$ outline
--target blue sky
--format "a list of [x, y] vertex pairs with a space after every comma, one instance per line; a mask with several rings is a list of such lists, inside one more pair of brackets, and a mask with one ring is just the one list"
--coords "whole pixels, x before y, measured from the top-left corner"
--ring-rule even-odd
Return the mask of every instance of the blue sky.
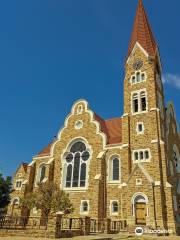
[[[81, 97], [88, 100], [92, 109], [105, 119], [120, 116], [123, 112], [123, 95], [124, 61], [127, 51], [137, 4], [137, 0], [50, 0], [36, 0], [26, 1], [22, 0], [14, 1], [0, 1], [0, 134], [0, 170], [6, 175], [12, 175], [20, 162], [30, 162], [33, 156], [50, 142], [64, 122], [65, 117], [69, 112], [73, 102]], [[164, 74], [166, 79], [165, 88], [166, 101], [173, 100], [175, 105], [178, 120], [180, 120], [179, 96], [180, 90], [180, 35], [179, 30], [180, 16], [179, 12], [180, 6], [180, 0], [165, 1], [161, 0], [155, 1], [143, 0], [156, 38], [160, 48]]]

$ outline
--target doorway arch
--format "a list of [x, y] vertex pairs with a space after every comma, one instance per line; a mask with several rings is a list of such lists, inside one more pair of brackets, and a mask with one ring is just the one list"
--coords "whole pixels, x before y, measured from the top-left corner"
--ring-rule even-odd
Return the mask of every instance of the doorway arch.
[[147, 196], [143, 193], [135, 193], [132, 198], [132, 209], [133, 215], [135, 218], [135, 223], [139, 225], [146, 225], [146, 218], [148, 215], [148, 200]]

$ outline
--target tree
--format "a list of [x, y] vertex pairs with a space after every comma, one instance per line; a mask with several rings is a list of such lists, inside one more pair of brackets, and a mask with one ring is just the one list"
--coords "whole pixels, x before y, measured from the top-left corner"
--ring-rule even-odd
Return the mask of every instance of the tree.
[[11, 183], [11, 177], [9, 177], [3, 178], [2, 174], [0, 174], [0, 214], [2, 214], [9, 203], [10, 201]]
[[27, 193], [21, 202], [21, 205], [31, 210], [34, 208], [41, 209], [45, 217], [47, 217], [51, 213], [49, 212], [54, 213], [60, 211], [64, 213], [64, 214], [68, 214], [72, 212], [73, 208], [69, 198], [69, 195], [64, 192], [65, 191], [60, 190], [58, 186], [55, 183], [51, 182], [47, 182], [45, 183], [40, 183], [34, 193]]

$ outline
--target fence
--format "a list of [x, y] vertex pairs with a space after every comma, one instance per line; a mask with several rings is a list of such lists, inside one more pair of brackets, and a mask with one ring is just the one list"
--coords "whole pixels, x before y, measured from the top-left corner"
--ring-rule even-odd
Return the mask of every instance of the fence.
[[48, 220], [47, 218], [34, 217], [30, 217], [14, 216], [1, 216], [0, 219], [0, 229], [10, 229], [19, 230], [32, 229], [36, 228], [37, 229], [47, 230]]
[[97, 219], [88, 217], [80, 218], [73, 218], [63, 217], [58, 215], [53, 217], [48, 218], [34, 217], [4, 216], [0, 217], [0, 229], [12, 230], [16, 231], [17, 230], [24, 230], [27, 232], [31, 231], [31, 232], [40, 230], [44, 230], [44, 233], [54, 232], [54, 236], [63, 237], [69, 237], [83, 235], [93, 234], [106, 232], [109, 233], [118, 233], [126, 228], [126, 220], [121, 220], [101, 219]]

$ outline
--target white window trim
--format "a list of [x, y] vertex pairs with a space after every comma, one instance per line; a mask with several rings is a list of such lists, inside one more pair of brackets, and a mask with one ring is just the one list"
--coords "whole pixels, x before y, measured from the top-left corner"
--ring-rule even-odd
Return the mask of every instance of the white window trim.
[[[110, 200], [110, 206], [109, 204], [110, 211], [110, 215], [113, 216], [118, 216], [119, 214], [119, 202], [116, 198], [116, 200]], [[118, 212], [113, 212], [112, 210], [112, 206], [113, 202], [117, 202], [118, 206]]]
[[[108, 184], [120, 184], [121, 182], [121, 159], [119, 154], [115, 154], [111, 155], [108, 159], [108, 172], [107, 176]], [[119, 180], [112, 180], [112, 161], [115, 157], [116, 158], [119, 160]]]
[[[131, 111], [132, 115], [136, 115], [146, 113], [148, 112], [148, 100], [147, 91], [145, 87], [144, 89], [142, 89], [131, 92]], [[144, 111], [139, 110], [141, 109], [141, 92], [145, 92], [146, 100], [146, 110]], [[138, 107], [139, 111], [138, 112], [134, 112], [133, 109], [133, 95], [136, 94], [138, 95]]]
[[[148, 162], [150, 162], [152, 157], [151, 153], [150, 148], [146, 148], [148, 149], [139, 149], [133, 150], [132, 155], [133, 163]], [[145, 158], [141, 160], [140, 161], [140, 156], [139, 156], [141, 151], [142, 152], [144, 153], [144, 156], [146, 151], [150, 152], [149, 153], [149, 159], [145, 159]], [[135, 160], [135, 152], [138, 152], [139, 160]]]
[[[135, 74], [132, 75], [130, 79], [131, 86], [132, 85], [139, 84], [145, 82], [146, 82], [147, 78], [147, 75], [145, 71], [137, 70], [136, 69]], [[145, 76], [145, 80], [143, 80], [139, 82], [138, 83], [136, 77], [137, 73], [140, 73], [140, 78], [143, 73]], [[135, 79], [136, 82], [134, 84], [132, 80], [134, 76], [135, 78]]]
[[[143, 122], [137, 122], [136, 129], [137, 134], [139, 135], [144, 134], [145, 129], [144, 124]], [[140, 132], [138, 127], [141, 123], [142, 127], [142, 131]]]
[[[17, 190], [21, 190], [22, 188], [22, 184], [23, 180], [21, 179], [17, 179], [15, 182], [14, 189]], [[21, 187], [16, 187], [16, 183], [19, 182], [21, 182]]]
[[[80, 209], [80, 215], [88, 215], [89, 213], [90, 206], [89, 201], [90, 200], [81, 200]], [[86, 202], [87, 202], [88, 206], [88, 211], [83, 211], [82, 206], [83, 208], [83, 203]]]

